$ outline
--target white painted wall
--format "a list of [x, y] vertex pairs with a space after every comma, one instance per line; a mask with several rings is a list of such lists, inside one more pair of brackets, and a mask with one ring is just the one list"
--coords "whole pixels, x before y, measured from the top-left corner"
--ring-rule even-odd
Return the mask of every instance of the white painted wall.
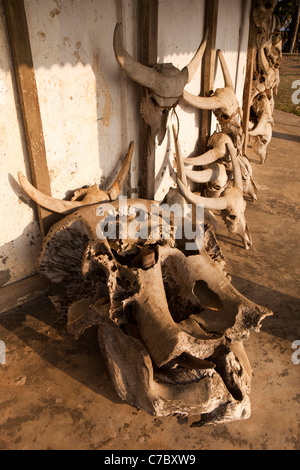
[[[52, 192], [53, 196], [63, 198], [68, 192], [87, 184], [100, 183], [102, 188], [107, 188], [116, 175], [131, 140], [136, 142], [130, 181], [133, 197], [136, 193], [138, 175], [140, 118], [139, 112], [140, 96], [140, 86], [128, 79], [115, 60], [112, 44], [113, 33], [116, 21], [122, 21], [125, 46], [129, 53], [137, 59], [137, 0], [25, 0], [25, 4], [41, 112]], [[34, 210], [15, 181], [19, 170], [30, 176], [28, 161], [13, 77], [11, 59], [1, 10], [0, 21], [0, 184], [1, 199], [0, 252], [0, 270], [10, 270], [10, 283], [37, 272], [36, 260], [41, 238]], [[158, 62], [171, 62], [180, 69], [188, 63], [198, 48], [204, 33], [204, 0], [159, 0], [158, 48]], [[250, 0], [219, 0], [217, 46], [222, 48], [236, 84], [237, 97], [242, 98], [246, 59]], [[172, 169], [174, 148], [172, 134], [157, 148], [156, 169], [156, 198], [161, 200], [174, 182]], [[199, 112], [185, 105], [181, 105], [176, 108], [180, 124], [180, 140], [183, 154], [187, 156], [197, 153], [199, 132]], [[186, 88], [197, 95], [200, 90], [200, 69]], [[217, 68], [215, 86], [224, 86]], [[169, 125], [177, 122], [174, 116], [169, 119]]]
[[15, 83], [5, 29], [4, 15], [1, 7], [0, 12], [0, 140], [0, 198], [1, 202], [0, 213], [0, 280], [7, 279], [11, 282], [28, 276], [35, 273], [37, 269], [36, 261], [40, 245], [40, 231], [36, 219], [34, 206], [19, 187], [17, 183], [17, 172], [21, 171], [26, 174], [29, 170], [27, 162], [28, 161], [24, 144], [23, 130], [16, 90]]

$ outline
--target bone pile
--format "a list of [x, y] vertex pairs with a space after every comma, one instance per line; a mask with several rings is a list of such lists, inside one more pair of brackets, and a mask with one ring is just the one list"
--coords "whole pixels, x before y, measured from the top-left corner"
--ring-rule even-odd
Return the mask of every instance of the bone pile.
[[[146, 93], [142, 101], [140, 110], [144, 120], [149, 127], [153, 137], [157, 137], [157, 141], [160, 145], [166, 133], [169, 111], [182, 102], [200, 109], [213, 111], [219, 123], [220, 131], [213, 134], [208, 141], [209, 150], [200, 156], [182, 159], [180, 153], [179, 136], [174, 133], [175, 145], [177, 157], [177, 181], [179, 190], [188, 203], [204, 205], [207, 220], [211, 221], [214, 227], [217, 228], [217, 220], [211, 211], [219, 211], [230, 233], [238, 235], [241, 239], [246, 250], [252, 245], [251, 235], [245, 216], [246, 203], [244, 196], [248, 196], [251, 200], [257, 200], [257, 191], [252, 176], [251, 164], [242, 149], [244, 137], [242, 126], [242, 113], [234, 89], [228, 68], [221, 50], [217, 50], [217, 56], [220, 61], [224, 79], [224, 88], [219, 88], [209, 97], [194, 96], [184, 89], [199, 68], [206, 47], [208, 31], [190, 63], [181, 70], [177, 69], [173, 64], [162, 64], [152, 67], [148, 67], [136, 61], [125, 49], [122, 38], [121, 25], [117, 23], [114, 34], [114, 49], [116, 58], [121, 67], [125, 70], [129, 77], [146, 88]], [[200, 194], [193, 193], [189, 188], [188, 180], [202, 185], [202, 190]], [[200, 166], [202, 170], [193, 170], [192, 166]], [[155, 158], [155, 152], [153, 148], [151, 158]], [[153, 140], [149, 142], [153, 146]]]
[[[156, 416], [196, 416], [200, 419], [194, 425], [213, 424], [249, 418], [251, 411], [250, 396], [252, 370], [244, 348], [244, 341], [249, 338], [251, 330], [259, 331], [262, 321], [271, 311], [252, 302], [239, 293], [232, 285], [226, 269], [225, 261], [213, 229], [214, 217], [211, 211], [220, 212], [230, 232], [240, 236], [246, 249], [251, 245], [251, 235], [245, 219], [245, 195], [257, 198], [249, 162], [242, 152], [243, 136], [241, 124], [241, 113], [228, 69], [221, 51], [217, 52], [222, 68], [225, 86], [216, 90], [211, 97], [196, 97], [183, 90], [198, 68], [205, 50], [207, 33], [192, 61], [180, 71], [171, 64], [162, 64], [152, 67], [141, 65], [127, 53], [122, 42], [121, 25], [117, 24], [114, 35], [114, 49], [117, 61], [131, 78], [147, 89], [141, 104], [141, 112], [154, 137], [160, 142], [164, 139], [169, 113], [181, 100], [200, 109], [210, 109], [215, 113], [221, 129], [211, 136], [208, 143], [209, 150], [202, 155], [191, 158], [182, 158], [178, 135], [173, 127], [176, 155], [178, 189], [171, 188], [169, 192], [170, 199], [175, 190], [175, 198], [204, 206], [207, 221], [204, 226], [204, 244], [192, 252], [187, 250], [184, 237], [176, 238], [177, 226], [161, 202], [138, 199], [127, 199], [127, 213], [122, 212], [118, 197], [130, 169], [134, 146], [132, 142], [116, 180], [106, 192], [97, 186], [76, 190], [71, 201], [58, 200], [45, 195], [32, 186], [20, 172], [19, 179], [21, 187], [36, 203], [50, 211], [61, 214], [61, 220], [52, 226], [44, 240], [39, 258], [40, 272], [51, 281], [50, 299], [61, 316], [66, 319], [68, 331], [77, 339], [89, 328], [96, 327], [99, 344], [111, 381], [118, 396], [127, 403]], [[144, 235], [140, 237], [128, 230], [137, 213], [144, 215], [138, 221]], [[188, 181], [205, 185], [204, 195], [190, 191]], [[156, 237], [151, 234], [153, 207], [160, 210], [155, 211]], [[109, 229], [104, 238], [99, 237], [99, 225]], [[163, 230], [166, 219], [170, 222], [168, 237]]]
[[278, 0], [268, 1], [257, 0], [253, 13], [254, 22], [257, 29], [256, 44], [256, 57], [253, 76], [251, 100], [251, 110], [250, 117], [252, 128], [249, 132], [255, 153], [260, 157], [261, 163], [264, 163], [267, 157], [268, 146], [272, 137], [272, 129], [274, 122], [274, 98], [277, 94], [279, 85], [279, 67], [282, 54], [281, 24], [279, 19], [273, 12]]

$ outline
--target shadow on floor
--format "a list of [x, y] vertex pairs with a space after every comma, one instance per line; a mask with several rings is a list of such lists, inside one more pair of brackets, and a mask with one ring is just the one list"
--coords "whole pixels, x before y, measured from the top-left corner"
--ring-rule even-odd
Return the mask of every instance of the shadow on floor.
[[[66, 322], [58, 316], [52, 304], [46, 295], [0, 316], [0, 326], [10, 332], [43, 359], [93, 391], [116, 403], [121, 403], [109, 380], [104, 380], [107, 376], [105, 363], [100, 353], [97, 338], [97, 333], [95, 328], [87, 330], [83, 336], [76, 341], [66, 330]], [[250, 300], [273, 311], [274, 315], [265, 319], [262, 324], [261, 330], [290, 342], [300, 338], [299, 316], [300, 304], [300, 299], [282, 293], [232, 274], [232, 285], [242, 294]], [[48, 334], [47, 330], [51, 330], [52, 334]], [[10, 342], [15, 341], [10, 337]], [[19, 345], [15, 349], [20, 350]]]
[[23, 354], [20, 345], [14, 346], [14, 337], [16, 337], [33, 350], [37, 355], [50, 364], [76, 380], [94, 392], [103, 396], [116, 403], [121, 403], [108, 378], [105, 362], [100, 352], [97, 337], [97, 328], [93, 327], [87, 330], [77, 341], [67, 332], [66, 321], [60, 318], [46, 295], [0, 315], [0, 326], [12, 333], [7, 340], [3, 337], [9, 348], [11, 343], [17, 350], [18, 354]]
[[272, 133], [273, 138], [283, 139], [284, 140], [293, 141], [299, 143], [300, 143], [300, 137], [296, 135], [290, 134], [286, 134], [281, 132], [273, 131], [273, 135]]
[[264, 331], [272, 335], [288, 341], [292, 343], [295, 340], [300, 339], [300, 323], [299, 319], [300, 303], [300, 299], [274, 290], [256, 283], [234, 275], [231, 275], [232, 279], [231, 281], [233, 286], [242, 294], [250, 300], [273, 311], [273, 316], [268, 317], [263, 320], [261, 331]]

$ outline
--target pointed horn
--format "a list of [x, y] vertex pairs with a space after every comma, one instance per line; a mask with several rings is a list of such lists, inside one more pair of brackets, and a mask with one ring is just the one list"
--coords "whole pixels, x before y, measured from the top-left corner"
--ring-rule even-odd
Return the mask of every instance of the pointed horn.
[[263, 112], [262, 115], [261, 115], [257, 125], [253, 130], [249, 131], [249, 135], [253, 136], [257, 136], [265, 134], [265, 127], [266, 125], [269, 121], [269, 116], [267, 112]]
[[228, 143], [226, 144], [228, 147], [232, 163], [234, 180], [234, 186], [237, 187], [243, 192], [243, 185], [241, 171], [240, 166], [237, 159], [237, 151], [233, 144], [234, 143]]
[[221, 66], [223, 74], [225, 85], [225, 86], [230, 88], [234, 90], [234, 88], [232, 80], [223, 54], [221, 50], [219, 48], [217, 51], [217, 55], [220, 61]]
[[218, 98], [214, 96], [208, 97], [202, 97], [194, 95], [184, 90], [183, 93], [183, 98], [186, 103], [199, 109], [212, 110], [214, 110], [220, 108], [221, 104]]
[[187, 178], [194, 182], [199, 183], [207, 183], [215, 180], [219, 177], [220, 173], [220, 171], [218, 165], [214, 165], [213, 168], [209, 168], [204, 170], [198, 171], [190, 170], [186, 170], [186, 174]]
[[208, 28], [205, 33], [204, 37], [197, 51], [194, 56], [190, 62], [190, 63], [182, 70], [187, 69], [188, 73], [188, 83], [191, 81], [198, 67], [200, 66], [204, 52], [206, 47], [209, 30]]
[[154, 84], [159, 80], [160, 76], [153, 68], [145, 66], [137, 61], [132, 57], [129, 54], [125, 49], [124, 44], [123, 46], [122, 28], [120, 23], [117, 23], [115, 27], [113, 41], [113, 46], [116, 58], [120, 66], [125, 70], [129, 77], [141, 85], [145, 87], [153, 89]]
[[258, 50], [258, 61], [260, 68], [264, 73], [268, 73], [270, 69], [270, 65], [266, 57], [265, 52], [263, 47], [260, 47]]
[[198, 166], [207, 165], [216, 161], [220, 158], [223, 157], [223, 153], [217, 148], [215, 148], [210, 150], [199, 156], [187, 158], [184, 158], [184, 163], [186, 164]]
[[178, 188], [187, 201], [193, 204], [197, 205], [203, 205], [205, 209], [212, 210], [223, 210], [227, 208], [227, 201], [225, 197], [211, 198], [204, 197], [193, 194], [178, 178], [177, 180]]
[[73, 210], [77, 209], [84, 206], [90, 205], [110, 199], [106, 192], [102, 191], [103, 195], [103, 198], [98, 197], [98, 200], [93, 201], [88, 204], [84, 204], [84, 201], [67, 201], [54, 198], [46, 195], [41, 192], [33, 186], [32, 186], [21, 172], [19, 172], [18, 175], [19, 182], [22, 188], [27, 195], [38, 204], [52, 212], [66, 214]]
[[177, 175], [180, 180], [185, 184], [187, 184], [186, 176], [185, 171], [185, 167], [184, 167], [182, 155], [180, 146], [177, 132], [176, 131], [175, 127], [173, 124], [172, 128], [175, 146], [176, 161], [177, 171]]
[[123, 164], [121, 169], [116, 179], [112, 185], [108, 190], [107, 192], [111, 200], [116, 200], [119, 195], [120, 191], [122, 188], [125, 182], [129, 172], [131, 164], [134, 146], [134, 142], [131, 142]]

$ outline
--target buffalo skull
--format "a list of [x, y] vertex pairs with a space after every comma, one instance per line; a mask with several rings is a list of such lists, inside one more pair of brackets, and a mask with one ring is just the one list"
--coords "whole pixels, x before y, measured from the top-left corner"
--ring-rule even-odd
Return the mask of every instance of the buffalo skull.
[[190, 63], [180, 70], [171, 63], [156, 64], [152, 67], [146, 66], [140, 63], [131, 56], [126, 50], [123, 43], [121, 23], [117, 23], [114, 32], [113, 45], [116, 58], [119, 64], [131, 79], [146, 88], [146, 92], [142, 100], [140, 108], [141, 113], [145, 121], [150, 126], [153, 137], [158, 136], [158, 143], [161, 144], [164, 138], [166, 130], [166, 126], [169, 110], [176, 107], [183, 94], [184, 87], [190, 82], [200, 63], [205, 50], [208, 32], [207, 31], [202, 42]]

